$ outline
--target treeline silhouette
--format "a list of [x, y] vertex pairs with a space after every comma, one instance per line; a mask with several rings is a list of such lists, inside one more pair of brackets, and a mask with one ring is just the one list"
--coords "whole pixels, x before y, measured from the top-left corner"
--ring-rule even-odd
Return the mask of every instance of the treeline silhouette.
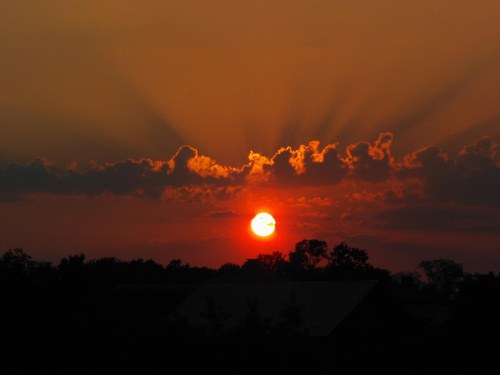
[[[286, 255], [277, 251], [270, 254], [261, 254], [241, 265], [226, 263], [216, 269], [191, 266], [177, 258], [162, 266], [151, 259], [126, 261], [111, 257], [87, 260], [84, 254], [71, 255], [56, 264], [35, 260], [20, 248], [7, 250], [0, 258], [0, 288], [2, 303], [2, 337], [7, 346], [0, 359], [0, 374], [30, 372], [30, 373], [75, 374], [95, 371], [157, 373], [200, 371], [215, 369], [219, 372], [252, 372], [260, 370], [265, 361], [266, 368], [294, 373], [308, 371], [321, 372], [314, 357], [320, 355], [320, 350], [302, 347], [302, 341], [297, 341], [297, 327], [286, 332], [282, 330], [278, 341], [266, 341], [262, 321], [257, 313], [251, 314], [237, 336], [193, 330], [178, 321], [174, 323], [168, 318], [193, 290], [204, 283], [242, 280], [259, 282], [270, 277], [282, 277], [299, 282], [317, 281], [376, 280], [387, 288], [398, 302], [422, 300], [422, 306], [440, 304], [448, 308], [447, 320], [438, 325], [420, 318], [396, 339], [379, 336], [380, 348], [364, 347], [353, 338], [345, 340], [344, 357], [350, 359], [349, 363], [337, 368], [336, 373], [356, 373], [356, 369], [366, 371], [383, 365], [386, 372], [392, 367], [405, 374], [436, 373], [497, 373], [500, 368], [496, 359], [498, 343], [491, 344], [488, 338], [497, 338], [500, 331], [500, 275], [492, 272], [485, 274], [464, 272], [462, 265], [450, 259], [423, 260], [418, 266], [419, 272], [393, 273], [370, 265], [367, 252], [342, 242], [329, 250], [326, 242], [314, 239], [301, 241]], [[384, 361], [373, 362], [374, 350], [381, 359], [383, 354]], [[279, 342], [286, 350], [268, 348]], [[300, 323], [300, 312], [291, 317]], [[257, 349], [267, 347], [266, 352]]]
[[[179, 259], [174, 259], [164, 266], [151, 259], [145, 260], [140, 258], [136, 260], [126, 261], [113, 257], [105, 257], [97, 259], [87, 260], [84, 253], [64, 257], [56, 267], [50, 262], [32, 260], [31, 256], [19, 248], [9, 250], [0, 257], [0, 282], [11, 287], [42, 285], [76, 286], [87, 287], [125, 284], [195, 284], [226, 275], [240, 273], [251, 268], [286, 276], [293, 280], [376, 280], [395, 283], [429, 292], [433, 292], [447, 299], [452, 298], [464, 283], [478, 278], [482, 275], [465, 273], [461, 264], [448, 259], [423, 260], [418, 266], [421, 272], [404, 272], [393, 274], [388, 270], [374, 267], [368, 261], [369, 257], [366, 250], [351, 247], [345, 242], [335, 245], [329, 253], [326, 242], [317, 240], [304, 240], [296, 244], [295, 249], [286, 256], [278, 251], [268, 254], [260, 254], [254, 259], [250, 259], [241, 265], [226, 263], [216, 269], [205, 267], [193, 267]], [[492, 272], [487, 277], [497, 277]]]

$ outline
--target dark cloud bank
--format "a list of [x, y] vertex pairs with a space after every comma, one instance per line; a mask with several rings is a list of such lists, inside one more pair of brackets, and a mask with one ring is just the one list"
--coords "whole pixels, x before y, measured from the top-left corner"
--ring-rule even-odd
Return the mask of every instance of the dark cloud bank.
[[442, 150], [435, 146], [429, 146], [409, 154], [400, 162], [395, 161], [390, 150], [393, 139], [392, 133], [382, 133], [374, 143], [362, 141], [347, 147], [344, 152], [340, 152], [337, 144], [330, 144], [320, 150], [318, 141], [313, 141], [296, 149], [285, 147], [269, 158], [251, 151], [248, 164], [238, 168], [220, 165], [208, 157], [198, 154], [197, 150], [189, 146], [183, 146], [169, 161], [154, 161], [150, 159], [128, 160], [100, 165], [93, 162], [87, 170], [80, 171], [75, 168], [59, 169], [46, 160], [38, 158], [25, 165], [14, 163], [0, 170], [0, 193], [3, 200], [15, 200], [32, 193], [65, 194], [95, 196], [109, 194], [118, 196], [127, 195], [158, 199], [179, 191], [195, 191], [215, 192], [221, 195], [237, 191], [241, 186], [253, 185], [286, 188], [335, 185], [347, 181], [355, 182], [384, 183], [390, 187], [377, 198], [391, 203], [420, 200], [431, 202], [454, 202], [469, 205], [482, 205], [496, 207], [500, 205], [500, 165], [495, 162], [495, 152], [498, 145], [486, 136], [463, 148], [457, 158], [451, 158]]

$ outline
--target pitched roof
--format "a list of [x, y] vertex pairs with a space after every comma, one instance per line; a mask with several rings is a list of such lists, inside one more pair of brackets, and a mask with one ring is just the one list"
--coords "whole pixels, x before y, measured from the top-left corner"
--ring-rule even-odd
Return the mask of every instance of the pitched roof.
[[223, 322], [223, 328], [235, 328], [249, 312], [248, 302], [258, 302], [258, 307], [257, 311], [263, 319], [269, 319], [275, 324], [282, 321], [284, 311], [293, 304], [301, 309], [304, 327], [310, 336], [328, 336], [372, 290], [376, 285], [378, 281], [324, 281], [318, 282], [229, 283], [213, 284], [207, 284], [194, 291], [177, 309], [177, 313], [187, 320], [188, 324], [192, 326], [208, 324], [208, 319], [202, 315], [207, 312], [207, 298], [211, 298], [227, 317]]

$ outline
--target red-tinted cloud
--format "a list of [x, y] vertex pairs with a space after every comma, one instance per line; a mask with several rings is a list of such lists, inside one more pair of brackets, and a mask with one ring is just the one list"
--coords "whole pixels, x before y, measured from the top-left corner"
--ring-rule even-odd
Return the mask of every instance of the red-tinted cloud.
[[345, 160], [349, 166], [350, 172], [350, 177], [355, 180], [359, 179], [364, 181], [375, 182], [380, 182], [388, 179], [393, 169], [393, 160], [391, 156], [390, 148], [393, 138], [392, 133], [382, 133], [376, 142], [372, 145], [367, 142], [359, 142], [354, 145], [348, 146], [347, 151], [348, 156]]
[[306, 145], [302, 145], [296, 151], [289, 147], [280, 149], [268, 163], [264, 164], [264, 173], [269, 172], [265, 177], [270, 176], [268, 182], [282, 186], [315, 186], [336, 184], [346, 177], [348, 170], [347, 164], [343, 161], [334, 144], [328, 145], [321, 150], [319, 148], [319, 142], [313, 141]]
[[500, 166], [494, 162], [495, 150], [498, 146], [489, 137], [482, 137], [470, 145], [465, 146], [456, 160], [450, 158], [441, 150], [435, 146], [429, 146], [407, 156], [398, 173], [400, 179], [415, 179], [421, 182], [423, 191], [426, 198], [436, 201], [454, 201], [467, 204], [496, 206], [500, 205]]
[[[36, 159], [26, 165], [12, 164], [0, 171], [1, 184], [0, 191], [4, 199], [12, 200], [28, 193], [75, 194], [93, 196], [108, 194], [119, 196], [126, 195], [192, 201], [216, 196], [220, 199], [233, 196], [246, 186], [264, 186], [284, 188], [318, 187], [341, 184], [347, 180], [354, 184], [350, 192], [362, 198], [395, 204], [431, 202], [456, 202], [466, 204], [496, 206], [500, 205], [500, 167], [494, 160], [497, 145], [489, 137], [483, 137], [464, 147], [456, 159], [451, 158], [442, 150], [432, 145], [407, 155], [402, 162], [396, 163], [391, 155], [392, 133], [382, 133], [374, 143], [361, 141], [346, 148], [344, 156], [339, 152], [338, 145], [332, 143], [320, 149], [318, 141], [313, 141], [294, 150], [290, 147], [283, 148], [270, 158], [251, 152], [249, 156], [249, 163], [239, 168], [219, 165], [215, 160], [200, 154], [194, 147], [182, 146], [169, 161], [154, 161], [150, 159], [128, 160], [100, 165], [93, 163], [87, 170], [78, 171], [73, 167], [60, 171], [44, 159]], [[358, 183], [385, 184], [384, 189], [366, 194], [355, 190]]]

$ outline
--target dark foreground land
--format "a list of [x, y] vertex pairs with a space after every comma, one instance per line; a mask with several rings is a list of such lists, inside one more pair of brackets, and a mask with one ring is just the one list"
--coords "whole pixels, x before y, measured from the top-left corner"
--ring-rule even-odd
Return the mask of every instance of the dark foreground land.
[[[113, 259], [85, 262], [83, 257], [71, 257], [56, 267], [41, 263], [7, 264], [5, 254], [0, 267], [1, 317], [1, 339], [4, 346], [0, 358], [0, 373], [63, 374], [87, 374], [91, 372], [158, 374], [199, 373], [270, 373], [297, 374], [312, 373], [351, 374], [376, 372], [406, 374], [499, 374], [500, 369], [498, 357], [500, 325], [500, 276], [493, 274], [460, 275], [459, 284], [453, 286], [452, 292], [430, 282], [419, 284], [408, 275], [391, 275], [386, 272], [357, 273], [358, 281], [353, 273], [331, 276], [315, 271], [282, 273], [283, 269], [268, 267], [242, 267], [227, 265], [218, 270], [190, 267], [175, 260], [166, 268], [151, 261], [123, 262]], [[354, 305], [347, 316], [341, 319], [330, 333], [313, 336], [305, 329], [308, 305], [292, 303], [288, 309], [278, 309], [276, 320], [268, 319], [259, 313], [258, 301], [249, 302], [248, 309], [237, 326], [229, 327], [224, 324], [230, 320], [223, 308], [206, 300], [206, 305], [199, 314], [206, 325], [193, 325], [175, 312], [192, 296], [208, 285], [246, 285], [245, 290], [251, 290], [252, 286], [273, 283], [334, 283], [373, 282], [377, 285], [375, 291]], [[19, 252], [10, 252], [16, 261], [30, 259]]]

